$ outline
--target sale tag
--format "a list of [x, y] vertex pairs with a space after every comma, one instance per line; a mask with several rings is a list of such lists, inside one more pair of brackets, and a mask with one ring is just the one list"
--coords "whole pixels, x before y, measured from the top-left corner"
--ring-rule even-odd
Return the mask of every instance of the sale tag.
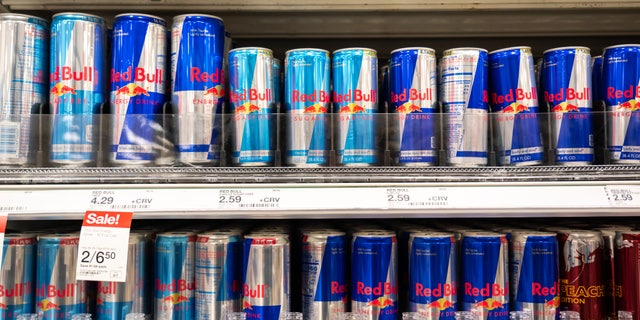
[[126, 273], [128, 250], [129, 236], [133, 212], [120, 212], [86, 211], [80, 235], [76, 273], [77, 280], [126, 282]]

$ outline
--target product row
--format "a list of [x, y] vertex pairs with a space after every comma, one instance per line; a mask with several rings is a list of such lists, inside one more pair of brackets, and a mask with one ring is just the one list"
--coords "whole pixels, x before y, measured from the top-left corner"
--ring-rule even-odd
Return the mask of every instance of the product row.
[[395, 222], [384, 226], [357, 221], [344, 221], [341, 226], [346, 232], [318, 222], [306, 222], [294, 229], [289, 225], [268, 223], [248, 228], [232, 225], [210, 228], [208, 223], [166, 231], [166, 226], [132, 230], [130, 235], [125, 283], [76, 281], [77, 259], [114, 259], [115, 252], [98, 252], [94, 258], [88, 251], [78, 252], [79, 234], [50, 233], [45, 231], [6, 235], [0, 281], [0, 303], [3, 319], [15, 319], [19, 314], [36, 312], [41, 319], [70, 319], [74, 314], [91, 313], [98, 319], [120, 320], [131, 313], [151, 315], [156, 319], [226, 319], [229, 313], [243, 312], [247, 319], [280, 320], [285, 312], [301, 311], [305, 320], [333, 320], [349, 311], [364, 320], [400, 319], [403, 311], [417, 313], [418, 319], [464, 319], [459, 311], [471, 312], [471, 320], [490, 319], [510, 319], [510, 311], [519, 311], [523, 319], [555, 320], [561, 311], [571, 311], [581, 319], [634, 319], [640, 310], [640, 231], [633, 230], [633, 224], [590, 226], [573, 222], [560, 226], [529, 221], [525, 230], [521, 223], [495, 224], [480, 221], [462, 225], [455, 221], [414, 223]]

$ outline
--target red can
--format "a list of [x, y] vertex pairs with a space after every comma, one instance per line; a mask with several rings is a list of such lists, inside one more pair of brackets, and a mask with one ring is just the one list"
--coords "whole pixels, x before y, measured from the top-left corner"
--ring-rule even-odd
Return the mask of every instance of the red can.
[[616, 265], [616, 274], [617, 276], [615, 285], [616, 303], [617, 310], [631, 312], [634, 318], [640, 317], [640, 231], [622, 231], [617, 233], [615, 241], [616, 245], [615, 253]]
[[561, 256], [560, 263], [560, 285], [561, 309], [580, 312], [581, 319], [600, 320], [606, 317], [604, 307], [605, 285], [602, 272], [604, 247], [602, 234], [598, 231], [582, 230], [561, 230], [557, 233]]

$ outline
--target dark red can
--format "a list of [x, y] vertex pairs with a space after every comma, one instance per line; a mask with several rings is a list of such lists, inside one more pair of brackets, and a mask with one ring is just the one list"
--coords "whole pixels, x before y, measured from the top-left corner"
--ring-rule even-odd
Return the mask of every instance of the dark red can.
[[560, 263], [560, 290], [561, 304], [560, 309], [579, 312], [581, 319], [598, 320], [605, 319], [607, 315], [604, 308], [605, 284], [603, 277], [603, 262], [604, 244], [602, 235], [599, 231], [583, 230], [559, 230], [558, 239], [561, 256]]
[[631, 313], [634, 319], [638, 319], [640, 315], [640, 231], [622, 231], [617, 233], [615, 241], [616, 245], [615, 255], [616, 261], [616, 274], [617, 276], [615, 285], [616, 301], [617, 309], [621, 311], [626, 311]]
[[604, 241], [602, 271], [605, 287], [604, 312], [611, 319], [615, 319], [617, 316], [616, 300], [614, 287], [615, 279], [615, 247], [616, 231], [627, 231], [632, 229], [630, 227], [620, 226], [608, 226], [601, 228], [596, 228], [596, 230], [601, 232]]

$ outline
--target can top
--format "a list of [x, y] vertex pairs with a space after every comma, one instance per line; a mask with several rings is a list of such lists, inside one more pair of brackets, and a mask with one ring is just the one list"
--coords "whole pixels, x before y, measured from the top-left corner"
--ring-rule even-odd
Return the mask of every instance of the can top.
[[623, 230], [618, 232], [617, 231], [617, 235], [640, 235], [640, 230]]
[[474, 47], [458, 47], [460, 48], [456, 48], [446, 49], [443, 53], [444, 55], [448, 55], [453, 53], [455, 51], [478, 51], [487, 53], [488, 52], [486, 49]]
[[474, 230], [472, 231], [461, 231], [465, 238], [466, 237], [479, 237], [483, 238], [488, 237], [497, 237], [506, 236], [502, 233], [487, 231], [478, 231]]
[[285, 55], [287, 55], [291, 53], [298, 52], [310, 51], [315, 52], [320, 52], [324, 53], [329, 54], [329, 51], [324, 49], [314, 48], [298, 48], [296, 49], [291, 49], [285, 52]]
[[38, 21], [40, 25], [44, 22], [47, 26], [49, 24], [48, 20], [47, 20], [43, 18], [31, 15], [22, 14], [14, 13], [4, 13], [0, 14], [0, 20], [20, 21], [24, 21], [26, 22], [31, 19], [39, 20]]
[[162, 232], [156, 235], [158, 238], [163, 237], [171, 238], [186, 237], [195, 236], [196, 234], [195, 232], [189, 231], [170, 231], [166, 232]]
[[392, 231], [382, 230], [364, 230], [360, 231], [354, 232], [353, 237], [374, 237], [372, 238], [379, 237], [391, 237], [391, 236], [395, 237], [396, 233]]
[[36, 243], [35, 238], [37, 237], [33, 234], [23, 233], [9, 233], [5, 235], [4, 240], [4, 244], [27, 245], [34, 244]]
[[[53, 233], [55, 234], [50, 234], [38, 235], [38, 241], [41, 243], [49, 243], [54, 242], [58, 243], [62, 245], [67, 244], [76, 244], [79, 240], [79, 233]], [[65, 241], [71, 241], [70, 243], [66, 243]]]
[[589, 52], [590, 52], [590, 48], [585, 46], [565, 46], [561, 47], [558, 47], [545, 50], [543, 53], [544, 54], [555, 51], [568, 50], [575, 50], [579, 49], [588, 51]]
[[124, 14], [119, 14], [115, 16], [115, 20], [127, 19], [128, 20], [140, 20], [154, 23], [166, 26], [166, 22], [164, 19], [157, 16], [147, 14], [139, 13], [122, 13]]
[[447, 238], [454, 237], [454, 234], [449, 232], [427, 231], [413, 232], [410, 234], [410, 238]]
[[557, 233], [560, 234], [567, 235], [575, 237], [594, 237], [598, 236], [601, 237], [602, 233], [600, 231], [594, 230], [576, 229], [566, 228], [568, 229], [563, 229], [557, 230]]
[[489, 54], [493, 54], [498, 53], [524, 49], [527, 50], [531, 50], [531, 47], [527, 46], [515, 46], [513, 47], [503, 48], [489, 52]]
[[415, 50], [420, 50], [429, 51], [429, 53], [431, 53], [435, 55], [435, 50], [431, 48], [427, 47], [406, 47], [404, 48], [399, 48], [392, 51], [391, 50], [391, 54], [402, 51]]
[[223, 19], [217, 16], [205, 14], [197, 14], [193, 13], [195, 14], [183, 14], [173, 17], [173, 21], [175, 22], [183, 20], [189, 17], [196, 18], [206, 18], [215, 19], [220, 21], [223, 22]]
[[520, 229], [516, 229], [511, 231], [512, 237], [525, 236], [539, 236], [537, 237], [545, 236], [554, 237], [554, 239], [557, 235], [556, 233], [549, 231], [540, 231], [534, 230]]
[[345, 236], [346, 234], [345, 232], [337, 230], [331, 229], [325, 229], [323, 230], [311, 230], [303, 231], [303, 235], [309, 237], [315, 238], [316, 237], [340, 236]]
[[640, 47], [640, 44], [619, 44], [621, 45], [616, 45], [605, 47], [603, 50], [603, 52], [608, 49], [622, 48], [627, 47], [636, 47], [636, 48]]
[[[102, 24], [105, 24], [105, 19], [99, 16], [90, 14], [74, 12], [65, 12], [61, 13], [58, 13], [52, 16], [53, 19], [62, 19], [64, 18], [74, 20], [96, 20]], [[91, 19], [86, 19], [89, 18]]]
[[229, 53], [233, 52], [242, 51], [257, 50], [261, 50], [266, 51], [272, 54], [273, 51], [270, 49], [262, 47], [241, 47], [239, 48], [235, 48], [230, 50]]
[[377, 51], [373, 49], [369, 48], [359, 47], [354, 47], [350, 48], [346, 48], [340, 49], [333, 51], [334, 56], [337, 53], [345, 51], [354, 51], [358, 50], [363, 51], [369, 51], [374, 53], [377, 54]]
[[204, 239], [217, 240], [230, 239], [239, 238], [241, 235], [241, 233], [237, 231], [229, 230], [212, 230], [210, 231], [202, 232], [197, 235], [199, 242], [208, 242]]

